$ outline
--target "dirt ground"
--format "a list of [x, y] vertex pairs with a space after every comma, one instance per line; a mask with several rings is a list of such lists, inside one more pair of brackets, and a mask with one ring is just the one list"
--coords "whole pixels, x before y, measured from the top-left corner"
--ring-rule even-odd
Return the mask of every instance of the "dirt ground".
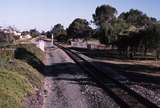
[[160, 60], [157, 61], [153, 60], [126, 60], [114, 59], [112, 60], [99, 60], [102, 62], [111, 64], [120, 65], [116, 68], [120, 67], [118, 68], [124, 69], [129, 72], [130, 71], [132, 71], [132, 73], [134, 69], [136, 71], [133, 72], [140, 72], [142, 73], [140, 74], [144, 74], [152, 76], [160, 76], [160, 69], [159, 71], [160, 67]]
[[[128, 64], [132, 64], [132, 65], [136, 64], [149, 66], [160, 67], [160, 60], [155, 61], [157, 60], [122, 60], [118, 59], [114, 59], [112, 60], [107, 60], [107, 62], [113, 63], [118, 64], [116, 63], [121, 64], [125, 64], [123, 63]], [[104, 61], [105, 61], [105, 60], [104, 59]]]

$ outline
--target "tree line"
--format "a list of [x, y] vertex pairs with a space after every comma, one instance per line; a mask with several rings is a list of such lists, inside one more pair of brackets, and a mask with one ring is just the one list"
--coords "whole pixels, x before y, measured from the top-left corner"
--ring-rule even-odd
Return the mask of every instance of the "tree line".
[[96, 37], [99, 38], [100, 41], [105, 44], [109, 44], [117, 47], [120, 54], [123, 55], [132, 57], [136, 55], [137, 52], [143, 52], [144, 55], [146, 55], [148, 51], [155, 51], [157, 59], [158, 57], [159, 59], [160, 43], [160, 24], [157, 20], [156, 18], [150, 17], [145, 14], [141, 11], [136, 9], [131, 9], [127, 12], [122, 12], [118, 17], [116, 8], [113, 7], [109, 5], [103, 5], [101, 6], [96, 8], [96, 10], [94, 14], [93, 15], [94, 22], [97, 26], [98, 30], [96, 34]]
[[[94, 38], [97, 39], [103, 44], [112, 46], [112, 48], [116, 48], [121, 55], [133, 57], [139, 52], [143, 53], [143, 55], [147, 55], [147, 52], [155, 52], [156, 58], [159, 58], [160, 52], [160, 21], [156, 21], [158, 20], [156, 18], [147, 16], [146, 14], [139, 10], [135, 9], [131, 9], [127, 12], [122, 12], [122, 13], [118, 15], [118, 12], [116, 8], [109, 5], [100, 5], [102, 6], [98, 6], [92, 16], [93, 20], [89, 22], [85, 19], [80, 18], [76, 18], [69, 26], [67, 29], [64, 29], [63, 25], [59, 24], [56, 24], [51, 30], [46, 32], [45, 34], [50, 38], [52, 33], [57, 41], [66, 42], [71, 39], [76, 39], [78, 38], [86, 40], [90, 38]], [[89, 25], [92, 23], [96, 25], [96, 29], [94, 29]]]

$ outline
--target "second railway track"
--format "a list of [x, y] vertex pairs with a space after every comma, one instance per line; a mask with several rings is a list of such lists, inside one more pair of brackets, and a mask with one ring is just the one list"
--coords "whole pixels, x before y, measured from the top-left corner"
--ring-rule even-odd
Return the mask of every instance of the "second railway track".
[[102, 88], [121, 108], [159, 108], [158, 106], [142, 96], [136, 92], [134, 91], [124, 84], [116, 80], [105, 73], [80, 56], [76, 53], [58, 44], [56, 44], [56, 45], [68, 54], [74, 61], [79, 66], [84, 70], [84, 72], [88, 74], [92, 79], [92, 80], [96, 82], [98, 86]]

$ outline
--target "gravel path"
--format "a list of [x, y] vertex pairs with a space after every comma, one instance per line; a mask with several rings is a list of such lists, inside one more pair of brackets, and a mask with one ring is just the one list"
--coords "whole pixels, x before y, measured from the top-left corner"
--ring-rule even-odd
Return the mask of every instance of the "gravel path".
[[52, 47], [52, 49], [48, 49], [46, 52], [46, 57], [44, 61], [44, 62], [46, 66], [44, 85], [43, 98], [44, 96], [43, 108], [119, 108], [119, 106], [100, 88], [96, 86], [96, 84], [90, 80], [75, 63], [61, 50], [57, 48], [53, 49]]
[[[156, 90], [157, 91], [152, 90], [140, 85], [139, 83], [134, 82], [126, 77], [117, 72], [116, 69], [112, 68], [106, 64], [103, 63], [102, 65], [102, 61], [96, 59], [92, 59], [82, 54], [78, 54], [82, 57], [86, 59], [91, 62], [94, 66], [102, 70], [104, 71], [102, 72], [105, 72], [113, 78], [121, 82], [122, 83], [124, 83], [130, 88], [141, 95], [142, 96], [144, 97], [153, 103], [157, 104], [158, 107], [160, 107], [160, 91], [159, 91], [160, 89]], [[77, 53], [79, 52], [72, 50]]]

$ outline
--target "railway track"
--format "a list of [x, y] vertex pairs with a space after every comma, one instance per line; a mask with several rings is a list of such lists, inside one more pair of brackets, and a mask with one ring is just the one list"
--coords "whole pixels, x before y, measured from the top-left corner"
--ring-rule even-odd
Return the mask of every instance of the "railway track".
[[76, 53], [58, 44], [54, 44], [57, 46], [67, 53], [74, 61], [80, 68], [84, 70], [84, 72], [88, 74], [88, 76], [92, 78], [92, 80], [96, 82], [98, 86], [102, 88], [121, 108], [159, 108], [158, 106], [142, 96], [134, 91], [124, 84], [116, 80], [105, 73], [80, 56]]

